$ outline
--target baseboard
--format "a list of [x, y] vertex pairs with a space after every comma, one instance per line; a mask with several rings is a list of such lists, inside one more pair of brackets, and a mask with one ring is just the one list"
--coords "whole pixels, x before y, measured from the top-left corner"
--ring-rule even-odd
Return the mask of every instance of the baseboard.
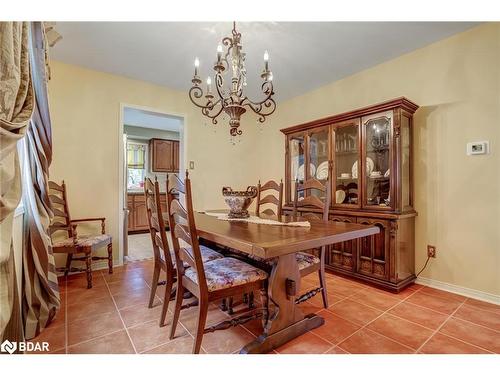
[[500, 305], [500, 296], [494, 294], [476, 290], [436, 280], [423, 277], [418, 277], [414, 283], [418, 284], [457, 294], [467, 297], [495, 304]]

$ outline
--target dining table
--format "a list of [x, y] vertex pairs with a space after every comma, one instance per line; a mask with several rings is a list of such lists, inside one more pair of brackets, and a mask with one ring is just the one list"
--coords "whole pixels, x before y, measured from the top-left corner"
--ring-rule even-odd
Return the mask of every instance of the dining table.
[[310, 220], [310, 226], [300, 226], [282, 225], [290, 222], [305, 220], [288, 216], [273, 216], [261, 214], [257, 217], [278, 221], [284, 224], [273, 225], [237, 220], [222, 220], [217, 214], [227, 213], [229, 210], [213, 210], [205, 212], [195, 212], [195, 220], [199, 238], [232, 249], [266, 260], [273, 260], [268, 282], [267, 297], [269, 301], [269, 312], [263, 318], [263, 331], [261, 335], [240, 349], [240, 353], [244, 354], [257, 353], [266, 353], [307, 332], [324, 324], [324, 318], [314, 313], [304, 314], [298, 305], [305, 299], [299, 296], [301, 278], [295, 253], [373, 235], [379, 233], [379, 228], [375, 226], [352, 223], [314, 220]]

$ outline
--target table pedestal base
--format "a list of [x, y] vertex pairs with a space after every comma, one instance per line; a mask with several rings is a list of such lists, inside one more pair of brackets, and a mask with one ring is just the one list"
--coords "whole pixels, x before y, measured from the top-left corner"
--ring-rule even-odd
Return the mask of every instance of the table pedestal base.
[[261, 335], [253, 341], [248, 344], [240, 350], [240, 354], [251, 354], [266, 353], [280, 346], [305, 333], [324, 324], [324, 318], [315, 314], [309, 314], [299, 321], [277, 332], [268, 335], [264, 334]]

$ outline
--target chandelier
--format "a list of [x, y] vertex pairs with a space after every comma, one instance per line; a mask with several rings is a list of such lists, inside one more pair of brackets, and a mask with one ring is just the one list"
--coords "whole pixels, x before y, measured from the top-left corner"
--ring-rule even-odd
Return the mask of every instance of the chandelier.
[[[223, 112], [229, 116], [230, 133], [232, 137], [243, 134], [240, 128], [240, 119], [249, 107], [257, 115], [259, 123], [263, 123], [267, 116], [271, 115], [276, 109], [276, 103], [272, 97], [274, 94], [272, 81], [273, 77], [269, 67], [269, 54], [265, 50], [264, 57], [264, 68], [261, 74], [262, 79], [261, 90], [265, 97], [260, 101], [251, 101], [244, 93], [244, 88], [247, 84], [245, 61], [246, 54], [242, 52], [241, 35], [236, 29], [236, 23], [233, 22], [232, 36], [223, 38], [217, 49], [217, 59], [213, 67], [215, 74], [214, 78], [215, 94], [212, 90], [212, 80], [209, 75], [206, 81], [206, 91], [200, 86], [202, 82], [198, 74], [199, 64], [198, 58], [195, 59], [194, 77], [191, 81], [193, 85], [189, 91], [190, 100], [201, 109], [202, 114], [212, 119], [212, 124], [217, 124], [217, 118]], [[231, 73], [230, 80], [226, 85], [224, 77], [227, 73]]]

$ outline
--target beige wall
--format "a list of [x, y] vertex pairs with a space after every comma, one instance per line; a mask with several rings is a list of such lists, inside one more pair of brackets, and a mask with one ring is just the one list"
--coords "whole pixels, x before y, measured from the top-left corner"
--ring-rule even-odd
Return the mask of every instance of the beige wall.
[[[144, 82], [82, 68], [51, 60], [51, 80], [49, 84], [50, 105], [53, 128], [53, 160], [49, 177], [56, 181], [64, 179], [67, 184], [71, 214], [74, 218], [106, 216], [108, 231], [114, 238], [115, 263], [118, 259], [119, 207], [119, 167], [118, 156], [122, 141], [119, 136], [120, 103], [153, 108], [164, 112], [185, 116], [185, 160], [195, 162], [195, 169], [190, 172], [193, 183], [195, 207], [199, 209], [221, 208], [224, 204], [221, 195], [221, 186], [245, 187], [257, 178], [256, 168], [251, 160], [254, 154], [257, 127], [253, 126], [245, 127], [241, 143], [235, 146], [230, 143], [227, 121], [215, 126], [208, 122], [190, 102], [186, 92], [176, 91]], [[247, 121], [252, 121], [250, 116]]]
[[[500, 187], [499, 183], [500, 169], [499, 145], [500, 121], [500, 23], [481, 26], [405, 55], [279, 104], [277, 112], [271, 119], [271, 125], [258, 135], [261, 152], [261, 176], [267, 178], [284, 178], [284, 136], [277, 130], [289, 126], [398, 97], [405, 96], [421, 106], [415, 116], [415, 194], [415, 205], [419, 215], [416, 221], [416, 267], [421, 268], [426, 258], [426, 244], [437, 245], [437, 258], [432, 260], [421, 276], [460, 286], [500, 295]], [[489, 139], [491, 150], [490, 155], [469, 157], [465, 154], [466, 142]]]

